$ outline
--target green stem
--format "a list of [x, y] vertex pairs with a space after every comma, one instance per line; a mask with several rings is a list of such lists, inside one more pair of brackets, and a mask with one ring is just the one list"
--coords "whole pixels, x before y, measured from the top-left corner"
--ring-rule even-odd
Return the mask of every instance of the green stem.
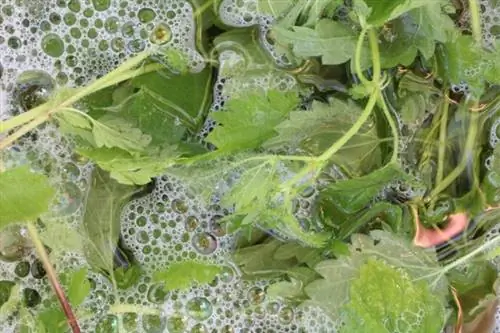
[[364, 123], [368, 120], [375, 105], [377, 101], [379, 95], [378, 91], [374, 91], [371, 95], [365, 108], [360, 116], [349, 130], [340, 138], [327, 150], [316, 159], [321, 163], [323, 163], [327, 161], [339, 150], [360, 130]]
[[115, 304], [110, 307], [109, 312], [109, 313], [114, 314], [134, 313], [138, 314], [147, 315], [161, 315], [161, 311], [159, 309], [150, 307], [141, 306], [130, 304]]
[[19, 115], [0, 122], [0, 133], [2, 133], [13, 129], [31, 121], [42, 114], [46, 112], [46, 107], [43, 106], [46, 104], [43, 104]]
[[444, 163], [446, 143], [447, 133], [448, 116], [449, 108], [449, 103], [447, 99], [448, 94], [447, 92], [443, 101], [443, 106], [442, 113], [440, 121], [438, 155], [437, 170], [435, 183], [439, 183], [443, 180], [444, 170]]
[[357, 75], [361, 82], [364, 86], [369, 87], [372, 83], [365, 77], [361, 68], [361, 61], [362, 49], [364, 41], [367, 31], [366, 29], [363, 29], [360, 34], [357, 41], [355, 55], [354, 63], [356, 75]]
[[163, 66], [159, 64], [150, 64], [140, 68], [134, 68], [147, 58], [151, 52], [143, 52], [125, 62], [113, 71], [83, 88], [75, 90], [75, 94], [63, 101], [59, 104], [54, 106], [53, 100], [48, 102], [17, 116], [0, 123], [0, 133], [21, 126], [17, 131], [0, 141], [0, 150], [4, 149], [22, 136], [46, 121], [50, 118], [50, 115], [63, 109], [70, 107], [81, 99], [95, 92], [106, 88], [137, 76], [161, 69]]
[[1, 151], [12, 144], [20, 138], [38, 126], [45, 122], [49, 119], [49, 115], [45, 113], [46, 114], [41, 114], [36, 118], [30, 122], [24, 125], [12, 134], [1, 140], [0, 141], [0, 151]]
[[470, 113], [470, 118], [471, 116], [467, 137], [463, 154], [461, 159], [459, 163], [453, 171], [445, 178], [440, 182], [436, 186], [429, 195], [429, 199], [432, 200], [440, 193], [453, 183], [453, 182], [465, 169], [469, 160], [469, 156], [473, 150], [477, 138], [479, 119], [479, 113]]
[[479, 6], [477, 2], [477, 0], [469, 0], [469, 10], [471, 18], [471, 22], [472, 34], [474, 38], [474, 39], [478, 45], [482, 45], [482, 35], [480, 17], [480, 11]]
[[372, 57], [373, 71], [373, 75], [372, 82], [373, 82], [378, 85], [380, 83], [381, 75], [380, 50], [379, 52], [378, 38], [373, 28], [372, 28], [368, 31], [371, 53]]
[[379, 92], [379, 101], [382, 107], [382, 109], [391, 129], [392, 134], [393, 138], [393, 149], [392, 156], [390, 161], [394, 164], [397, 160], [399, 152], [399, 138], [398, 129], [393, 117], [390, 112], [384, 99], [383, 95]]
[[71, 328], [73, 333], [80, 333], [80, 329], [75, 316], [73, 312], [70, 304], [58, 280], [57, 275], [54, 268], [51, 263], [47, 252], [42, 242], [35, 225], [29, 221], [26, 226], [32, 242], [39, 257], [42, 262], [48, 278], [55, 293], [56, 294], [67, 320], [68, 323]]

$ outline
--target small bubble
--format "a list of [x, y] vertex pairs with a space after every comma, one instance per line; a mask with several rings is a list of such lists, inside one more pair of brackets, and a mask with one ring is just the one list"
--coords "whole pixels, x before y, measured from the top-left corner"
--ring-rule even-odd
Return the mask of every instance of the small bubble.
[[42, 38], [41, 44], [42, 50], [48, 55], [56, 58], [62, 55], [64, 51], [64, 42], [58, 35], [51, 33], [46, 35]]
[[167, 43], [172, 38], [172, 34], [171, 30], [169, 26], [163, 23], [161, 23], [155, 27], [150, 36], [150, 41], [154, 44], [161, 45]]
[[224, 266], [220, 275], [220, 280], [225, 283], [229, 283], [230, 282], [234, 279], [235, 275], [234, 269], [229, 266]]
[[22, 43], [20, 39], [17, 37], [15, 36], [11, 36], [7, 41], [7, 45], [11, 48], [16, 50], [22, 47]]
[[107, 10], [110, 6], [111, 4], [111, 0], [92, 0], [93, 7], [94, 7], [96, 11], [103, 11]]
[[283, 307], [279, 313], [279, 321], [283, 324], [288, 324], [291, 322], [292, 322], [294, 316], [293, 309], [289, 307]]
[[150, 302], [157, 304], [162, 304], [164, 303], [166, 299], [168, 294], [164, 289], [164, 285], [162, 284], [153, 284], [149, 289], [147, 293], [147, 297]]
[[156, 333], [163, 332], [164, 330], [165, 324], [161, 317], [157, 315], [144, 315], [142, 319], [142, 325], [146, 333]]
[[81, 8], [80, 1], [78, 0], [70, 0], [68, 4], [68, 7], [71, 11], [75, 12], [79, 12]]
[[134, 24], [131, 22], [126, 22], [122, 27], [121, 31], [123, 36], [126, 37], [132, 37], [134, 34]]
[[136, 236], [136, 239], [139, 243], [144, 244], [148, 243], [149, 241], [149, 236], [147, 232], [145, 231], [139, 231]]
[[216, 238], [212, 235], [208, 233], [197, 233], [192, 239], [192, 244], [193, 246], [199, 253], [207, 255], [213, 253], [217, 248], [217, 242]]
[[191, 328], [191, 329], [190, 333], [207, 333], [209, 332], [206, 326], [200, 323], [195, 325]]
[[233, 327], [229, 325], [225, 325], [221, 330], [221, 333], [233, 333], [235, 332], [233, 328], [231, 328]]
[[41, 302], [41, 298], [40, 294], [36, 290], [29, 288], [25, 288], [23, 291], [23, 298], [24, 304], [28, 307], [34, 307], [40, 304]]
[[18, 263], [15, 268], [15, 273], [18, 277], [22, 278], [28, 276], [28, 275], [30, 271], [30, 263], [26, 261], [22, 261]]
[[115, 17], [108, 17], [105, 22], [104, 25], [106, 31], [110, 33], [116, 33], [119, 29], [119, 19]]
[[60, 195], [57, 196], [57, 201], [54, 208], [58, 213], [66, 215], [70, 215], [77, 211], [81, 207], [83, 198], [82, 192], [81, 192], [80, 188], [73, 183], [69, 182], [65, 182], [62, 186], [60, 190]]
[[139, 21], [142, 23], [147, 23], [152, 21], [155, 19], [156, 15], [155, 11], [149, 8], [143, 8], [139, 10], [137, 16], [138, 14]]
[[211, 231], [214, 235], [218, 237], [222, 237], [226, 235], [226, 229], [220, 221], [223, 217], [219, 215], [216, 215], [212, 217], [210, 221], [210, 227]]
[[253, 287], [248, 291], [247, 296], [248, 300], [254, 305], [259, 304], [263, 302], [265, 298], [265, 291], [258, 287]]
[[119, 52], [123, 50], [125, 45], [124, 46], [124, 41], [122, 38], [118, 37], [111, 40], [111, 49], [115, 52]]
[[187, 312], [190, 317], [198, 321], [202, 321], [208, 319], [212, 314], [213, 310], [212, 305], [206, 298], [202, 297], [195, 297], [187, 302], [186, 307]]
[[273, 315], [278, 314], [280, 307], [279, 303], [275, 302], [271, 302], [267, 305], [267, 309], [268, 313], [272, 314]]
[[118, 333], [118, 319], [116, 316], [112, 315], [107, 315], [107, 316], [100, 320], [100, 321], [97, 325], [95, 333]]
[[173, 316], [168, 318], [167, 323], [167, 328], [169, 333], [184, 333], [186, 328], [186, 319], [180, 316]]
[[180, 214], [183, 214], [187, 212], [188, 211], [188, 207], [184, 201], [180, 199], [175, 199], [174, 201], [173, 199], [171, 206], [174, 211]]
[[194, 216], [188, 216], [186, 219], [185, 225], [186, 231], [191, 232], [195, 230], [198, 227], [199, 223], [198, 219]]

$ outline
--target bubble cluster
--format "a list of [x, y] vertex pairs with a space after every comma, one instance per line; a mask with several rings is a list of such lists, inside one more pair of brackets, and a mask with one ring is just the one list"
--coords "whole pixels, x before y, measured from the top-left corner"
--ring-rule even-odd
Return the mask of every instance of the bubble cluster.
[[[80, 86], [109, 72], [127, 58], [146, 49], [158, 46], [178, 49], [187, 56], [189, 66], [194, 71], [200, 71], [204, 66], [203, 57], [195, 50], [195, 25], [192, 6], [186, 1], [171, 0], [158, 2], [154, 0], [126, 1], [96, 0], [61, 0], [48, 3], [39, 0], [23, 2], [15, 5], [5, 0], [0, 3], [0, 29], [4, 32], [0, 38], [0, 55], [1, 89], [11, 94], [16, 82], [22, 73], [27, 70], [43, 70], [54, 81], [50, 84]], [[2, 107], [0, 117], [5, 119], [12, 110]]]

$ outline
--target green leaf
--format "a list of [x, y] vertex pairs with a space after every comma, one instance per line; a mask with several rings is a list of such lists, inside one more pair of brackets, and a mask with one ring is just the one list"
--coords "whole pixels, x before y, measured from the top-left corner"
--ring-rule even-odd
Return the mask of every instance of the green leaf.
[[[319, 155], [327, 149], [337, 140], [344, 135], [349, 128], [355, 123], [362, 111], [353, 101], [344, 102], [338, 99], [330, 99], [329, 104], [313, 101], [309, 111], [294, 111], [290, 113], [289, 118], [276, 126], [277, 135], [264, 142], [264, 148], [281, 150], [284, 146], [305, 151], [314, 155]], [[372, 167], [378, 165], [380, 156], [378, 135], [372, 121], [368, 121], [333, 157], [333, 161], [344, 166], [347, 170], [357, 171], [361, 168]]]
[[398, 180], [409, 180], [412, 178], [397, 166], [393, 164], [389, 164], [365, 176], [341, 181], [330, 185], [321, 191], [320, 197], [326, 198], [337, 206], [341, 210], [345, 213], [353, 213], [358, 211], [367, 206], [373, 198], [383, 190], [390, 182]]
[[38, 325], [41, 325], [36, 329], [42, 329], [42, 332], [59, 333], [66, 333], [68, 329], [68, 325], [66, 321], [66, 318], [60, 307], [56, 306], [57, 307], [52, 307], [45, 309], [38, 313], [36, 320]]
[[443, 303], [433, 294], [424, 281], [414, 283], [409, 275], [402, 271], [390, 266], [379, 260], [370, 259], [360, 267], [359, 277], [352, 282], [349, 290], [350, 300], [344, 309], [347, 313], [345, 323], [340, 332], [357, 332], [361, 333], [376, 332], [407, 332], [416, 333], [439, 332], [443, 327], [445, 319], [445, 312]]
[[152, 279], [156, 282], [161, 282], [165, 283], [165, 291], [178, 290], [183, 290], [187, 289], [196, 283], [201, 284], [207, 284], [213, 281], [217, 275], [223, 271], [221, 266], [198, 262], [192, 261], [185, 261], [183, 262], [173, 263], [163, 270], [155, 272]]
[[248, 93], [240, 97], [233, 98], [227, 101], [223, 111], [212, 113], [211, 118], [218, 122], [218, 126], [207, 136], [206, 141], [213, 144], [220, 150], [226, 152], [240, 151], [259, 147], [263, 142], [274, 135], [274, 127], [286, 117], [290, 111], [297, 107], [299, 100], [296, 92], [282, 92], [275, 90], [264, 91], [262, 90], [257, 90]]
[[349, 28], [342, 23], [326, 19], [322, 19], [316, 25], [314, 30], [307, 27], [295, 26], [291, 28], [294, 30], [288, 30], [278, 25], [273, 28], [274, 37], [280, 45], [291, 45], [294, 56], [304, 59], [312, 57], [321, 56], [323, 65], [332, 65], [344, 63], [352, 58], [355, 52], [357, 38], [355, 33]]
[[116, 281], [118, 288], [123, 289], [127, 289], [135, 285], [139, 280], [143, 272], [138, 264], [132, 264], [131, 266], [126, 268], [122, 267], [115, 269], [114, 273], [114, 277]]
[[[457, 31], [451, 18], [443, 12], [439, 1], [428, 1], [425, 5], [407, 12], [407, 13], [390, 23], [388, 30], [384, 31], [382, 41], [380, 48], [381, 64], [383, 68], [389, 68], [397, 66], [399, 64], [407, 66], [411, 64], [417, 56], [419, 52], [426, 59], [430, 59], [434, 54], [436, 42], [444, 43], [453, 41], [457, 35]], [[394, 3], [398, 1], [391, 1]]]
[[73, 307], [77, 307], [83, 303], [86, 297], [90, 294], [91, 288], [90, 282], [87, 277], [88, 273], [88, 268], [82, 268], [61, 276], [61, 280], [62, 284], [66, 287], [67, 291], [67, 295], [68, 299]]
[[304, 288], [311, 301], [305, 302], [324, 308], [334, 317], [340, 315], [341, 308], [350, 301], [349, 291], [353, 282], [359, 277], [360, 268], [370, 259], [378, 259], [391, 266], [399, 268], [414, 279], [420, 279], [430, 286], [433, 293], [444, 300], [448, 293], [446, 280], [439, 274], [440, 268], [435, 254], [430, 253], [421, 248], [414, 247], [410, 242], [397, 236], [390, 232], [378, 230], [372, 230], [370, 236], [359, 234], [352, 235], [349, 247], [350, 256], [342, 256], [335, 260], [326, 260], [316, 264], [315, 269], [323, 278], [312, 282]]
[[157, 152], [149, 151], [139, 155], [130, 153], [121, 149], [115, 148], [97, 148], [83, 147], [76, 150], [81, 155], [89, 158], [99, 165], [100, 168], [109, 172], [111, 177], [122, 184], [133, 185], [143, 185], [151, 182], [151, 179], [160, 175], [170, 166], [174, 163], [176, 158], [180, 157], [182, 154], [175, 145], [171, 145]]
[[40, 237], [46, 246], [50, 247], [51, 251], [50, 254], [51, 258], [56, 260], [66, 253], [69, 252], [74, 253], [83, 254], [83, 248], [82, 235], [74, 228], [59, 220], [44, 220], [44, 227], [40, 233]]
[[118, 241], [120, 230], [120, 216], [121, 210], [124, 204], [136, 190], [136, 187], [122, 185], [111, 179], [107, 173], [97, 168], [93, 174], [90, 191], [87, 198], [86, 208], [83, 221], [80, 232], [84, 237], [84, 250], [87, 261], [92, 267], [109, 272], [113, 272], [113, 256]]
[[266, 294], [270, 297], [275, 299], [284, 298], [296, 298], [302, 295], [302, 288], [303, 284], [298, 280], [292, 279], [292, 281], [282, 281], [270, 284], [266, 290]]
[[59, 123], [61, 130], [67, 134], [78, 138], [86, 143], [99, 148], [104, 147], [111, 148], [115, 147], [132, 152], [142, 151], [151, 142], [151, 137], [145, 134], [139, 129], [134, 127], [128, 122], [121, 118], [110, 115], [106, 115], [96, 120], [87, 115], [82, 114], [71, 109], [54, 114]]
[[453, 84], [459, 84], [464, 81], [469, 87], [469, 91], [477, 98], [481, 96], [484, 90], [486, 81], [495, 84], [500, 83], [500, 68], [498, 65], [498, 60], [500, 56], [500, 48], [497, 48], [492, 51], [488, 51], [477, 45], [472, 37], [468, 35], [461, 35], [453, 42], [445, 43], [444, 68], [447, 70], [445, 74]]
[[143, 134], [139, 129], [135, 128], [129, 123], [117, 117], [109, 116], [105, 116], [93, 123], [92, 133], [93, 133], [95, 142], [97, 147], [106, 147], [110, 148], [117, 147], [129, 151], [142, 150], [149, 144], [151, 140], [150, 136]]
[[382, 26], [386, 22], [392, 20], [405, 13], [413, 9], [428, 5], [439, 3], [439, 0], [364, 0], [364, 1], [370, 10], [370, 13], [366, 20], [370, 25], [377, 26]]
[[[35, 219], [48, 210], [51, 201], [56, 191], [51, 186], [47, 177], [43, 175], [32, 172], [28, 166], [22, 166], [12, 169], [10, 169], [0, 173], [0, 228], [4, 227], [8, 224], [18, 222], [26, 222]], [[29, 187], [25, 186], [29, 183]]]
[[[2, 297], [0, 300], [0, 318], [5, 319], [13, 314], [18, 308], [21, 304], [21, 289], [19, 284], [12, 285], [10, 282], [6, 283], [8, 281], [2, 281], [0, 285], [0, 290]], [[5, 299], [4, 295], [8, 295], [9, 295], [7, 299]], [[5, 289], [10, 289], [9, 292]]]
[[[203, 118], [210, 106], [212, 96], [211, 77], [211, 69], [207, 68], [199, 73], [192, 73], [184, 75], [173, 75], [167, 71], [159, 71], [140, 76], [130, 80], [133, 86], [140, 89], [139, 100], [128, 110], [123, 115], [126, 119], [134, 123], [143, 131], [153, 137], [153, 143], [165, 142], [165, 138], [175, 138], [175, 133], [181, 133], [178, 121], [183, 126], [193, 131], [198, 130], [202, 123]], [[190, 92], [187, 99], [186, 92]]]

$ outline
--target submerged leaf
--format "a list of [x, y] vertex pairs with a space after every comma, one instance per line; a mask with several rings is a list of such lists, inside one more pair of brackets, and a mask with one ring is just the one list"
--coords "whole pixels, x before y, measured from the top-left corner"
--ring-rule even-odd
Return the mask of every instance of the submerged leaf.
[[329, 65], [342, 64], [349, 60], [354, 56], [354, 52], [356, 45], [356, 34], [348, 27], [341, 23], [327, 19], [323, 19], [316, 23], [315, 30], [307, 27], [294, 26], [292, 31], [284, 28], [278, 25], [273, 28], [274, 36], [278, 44], [285, 45], [290, 45], [295, 56], [304, 59], [311, 57], [322, 56], [322, 64]]
[[25, 222], [35, 219], [48, 210], [51, 201], [56, 191], [51, 186], [47, 177], [43, 175], [32, 172], [28, 166], [22, 166], [16, 168], [7, 170], [0, 173], [0, 228], [4, 227], [10, 223]]
[[86, 209], [81, 227], [80, 233], [85, 236], [84, 241], [84, 249], [87, 262], [96, 269], [107, 271], [108, 273], [113, 271], [113, 256], [118, 241], [120, 230], [120, 215], [122, 207], [132, 194], [136, 192], [136, 187], [122, 185], [111, 179], [107, 173], [99, 169], [95, 169], [93, 176], [90, 191], [87, 198]]
[[224, 107], [224, 111], [213, 113], [211, 117], [219, 124], [207, 137], [206, 141], [213, 144], [221, 151], [228, 152], [241, 151], [247, 149], [257, 148], [274, 134], [274, 127], [286, 117], [298, 104], [299, 100], [296, 92], [282, 92], [275, 90], [264, 91], [262, 90], [257, 90], [240, 97], [236, 97], [227, 101]]
[[184, 261], [182, 262], [174, 263], [165, 269], [154, 273], [153, 280], [157, 282], [164, 282], [166, 291], [187, 289], [196, 283], [201, 284], [207, 284], [213, 281], [217, 275], [222, 272], [222, 267], [215, 265], [192, 261]]
[[389, 164], [384, 167], [369, 174], [361, 177], [337, 182], [328, 186], [322, 191], [320, 196], [326, 198], [334, 204], [341, 210], [346, 213], [355, 213], [363, 208], [378, 194], [386, 187], [389, 182], [397, 180], [407, 180], [412, 178], [401, 169], [397, 165]]
[[426, 282], [422, 281], [416, 283], [412, 281], [410, 276], [403, 271], [394, 268], [379, 260], [370, 259], [360, 267], [359, 276], [352, 283], [349, 290], [350, 300], [344, 308], [347, 314], [344, 327], [342, 327], [341, 332], [357, 332], [361, 333], [384, 332], [399, 332], [418, 333], [439, 332], [443, 327], [445, 319], [444, 305], [437, 297], [433, 295]]

